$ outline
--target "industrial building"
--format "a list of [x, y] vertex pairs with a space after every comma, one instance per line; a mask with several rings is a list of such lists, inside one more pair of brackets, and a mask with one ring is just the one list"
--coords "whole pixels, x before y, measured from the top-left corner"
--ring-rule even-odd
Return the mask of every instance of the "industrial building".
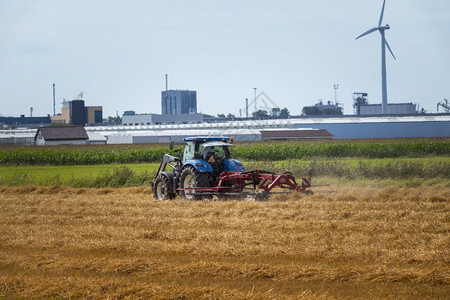
[[197, 114], [197, 95], [196, 91], [184, 90], [168, 90], [166, 81], [166, 90], [161, 92], [161, 108], [162, 112], [161, 115], [157, 114], [137, 114], [133, 111], [125, 111], [122, 117], [122, 125], [127, 126], [140, 126], [151, 125], [174, 124], [182, 124], [203, 123], [203, 114]]
[[390, 138], [439, 137], [450, 137], [450, 115], [413, 115], [415, 116], [357, 117], [353, 116], [335, 117], [307, 118], [283, 119], [239, 121], [239, 120], [220, 123], [213, 123], [158, 125], [103, 127], [88, 127], [86, 131], [100, 132], [106, 137], [109, 143], [139, 143], [180, 142], [186, 136], [233, 136], [238, 141], [257, 141], [262, 140], [262, 131], [269, 130], [291, 130], [295, 129], [310, 130], [325, 130], [337, 139], [367, 139]]
[[[417, 113], [416, 110], [416, 104], [410, 103], [388, 103], [387, 106], [387, 114], [392, 115], [412, 115]], [[365, 115], [381, 115], [382, 113], [382, 108], [381, 104], [367, 104], [363, 105], [359, 106], [360, 115], [364, 116]]]
[[[360, 116], [367, 116], [382, 115], [382, 104], [369, 104], [368, 99], [368, 94], [366, 93], [358, 92], [353, 94], [353, 103], [354, 111], [355, 115]], [[387, 115], [412, 115], [417, 114], [417, 105], [412, 103], [387, 103]]]
[[84, 100], [77, 99], [70, 101], [63, 101], [63, 105], [61, 109], [61, 113], [55, 116], [51, 116], [51, 122], [55, 124], [68, 124], [81, 126], [99, 124], [103, 123], [103, 110], [102, 106], [85, 106]]
[[173, 124], [179, 124], [202, 123], [203, 121], [203, 114], [184, 114], [180, 115], [170, 114], [165, 115], [155, 114], [136, 114], [130, 111], [128, 111], [123, 114], [122, 119], [122, 125], [127, 126], [139, 126], [150, 125]]
[[85, 109], [85, 123], [89, 125], [92, 125], [99, 124], [103, 123], [103, 107], [101, 106], [86, 106]]
[[333, 135], [326, 130], [322, 129], [295, 129], [273, 130], [264, 130], [259, 131], [261, 132], [261, 138], [263, 141], [274, 140], [293, 140], [314, 139], [332, 139]]
[[[88, 136], [94, 133], [96, 137], [103, 136], [109, 144], [134, 143], [149, 143], [182, 142], [184, 137], [193, 136], [233, 136], [236, 141], [262, 141], [262, 131], [316, 130], [319, 135], [321, 130], [325, 130], [336, 139], [366, 139], [389, 138], [406, 138], [429, 137], [435, 138], [450, 137], [450, 115], [446, 115], [383, 116], [360, 117], [356, 116], [284, 119], [233, 121], [217, 123], [179, 124], [153, 125], [111, 126], [99, 126], [85, 127]], [[0, 145], [8, 145], [31, 144], [37, 130], [23, 130], [0, 130]]]
[[12, 127], [29, 128], [35, 128], [40, 126], [47, 125], [51, 123], [50, 116], [42, 117], [25, 117], [25, 115], [21, 115], [20, 117], [0, 117], [0, 126], [4, 128], [4, 129]]
[[177, 115], [186, 114], [197, 114], [197, 95], [196, 91], [182, 90], [166, 90], [161, 92], [161, 103], [162, 115], [168, 115], [173, 114]]
[[414, 115], [412, 116], [375, 116], [357, 117], [353, 116], [322, 118], [308, 118], [297, 120], [292, 120], [295, 128], [308, 128], [325, 129], [334, 135], [335, 139], [366, 139], [389, 138], [406, 138], [429, 137], [450, 137], [450, 115]]
[[[292, 129], [292, 124], [283, 120], [266, 120], [264, 121], [241, 121], [218, 123], [211, 123], [170, 125], [135, 126], [107, 127], [97, 127], [87, 128], [88, 132], [99, 132], [107, 138], [108, 144], [139, 143], [162, 143], [171, 142], [182, 143], [185, 137], [196, 136], [232, 136], [238, 141], [261, 141], [261, 131], [265, 129], [287, 130]], [[314, 129], [307, 129], [309, 130], [318, 131]]]

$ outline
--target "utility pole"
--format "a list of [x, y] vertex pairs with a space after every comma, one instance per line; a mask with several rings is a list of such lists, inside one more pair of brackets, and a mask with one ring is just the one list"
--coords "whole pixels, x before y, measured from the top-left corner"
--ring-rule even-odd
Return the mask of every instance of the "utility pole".
[[57, 115], [56, 114], [55, 107], [55, 83], [53, 83], [53, 116]]
[[254, 91], [254, 109], [255, 113], [257, 111], [257, 107], [256, 92], [257, 88], [255, 86]]

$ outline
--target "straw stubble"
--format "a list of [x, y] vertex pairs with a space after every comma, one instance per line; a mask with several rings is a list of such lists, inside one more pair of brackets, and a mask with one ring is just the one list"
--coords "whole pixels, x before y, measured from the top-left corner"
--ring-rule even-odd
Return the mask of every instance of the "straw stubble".
[[154, 298], [227, 298], [244, 299], [275, 298], [279, 299], [304, 298], [427, 298], [444, 297], [449, 294], [449, 207], [450, 189], [442, 186], [431, 186], [424, 188], [408, 188], [390, 187], [382, 189], [339, 187], [336, 193], [307, 196], [298, 194], [274, 196], [267, 202], [235, 201], [158, 201], [153, 199], [149, 188], [107, 189], [78, 189], [55, 187], [0, 187], [0, 296], [33, 298], [66, 297], [99, 298], [105, 297]]

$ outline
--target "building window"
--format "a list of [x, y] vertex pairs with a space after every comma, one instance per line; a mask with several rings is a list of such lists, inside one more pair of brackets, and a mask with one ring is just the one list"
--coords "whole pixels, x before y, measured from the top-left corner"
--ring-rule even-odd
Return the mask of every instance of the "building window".
[[97, 125], [98, 124], [103, 122], [102, 111], [103, 110], [95, 110], [94, 113], [94, 121]]

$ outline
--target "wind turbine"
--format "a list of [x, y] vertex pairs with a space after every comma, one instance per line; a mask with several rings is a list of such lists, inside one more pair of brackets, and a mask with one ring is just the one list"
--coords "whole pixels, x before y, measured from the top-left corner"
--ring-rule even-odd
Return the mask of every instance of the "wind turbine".
[[384, 0], [379, 20], [378, 26], [373, 28], [362, 34], [355, 39], [356, 40], [362, 37], [378, 30], [381, 35], [381, 57], [382, 79], [382, 114], [387, 114], [387, 89], [386, 68], [386, 46], [394, 59], [396, 59], [385, 37], [385, 30], [390, 29], [389, 25], [381, 26], [383, 19], [385, 4], [386, 0]]

